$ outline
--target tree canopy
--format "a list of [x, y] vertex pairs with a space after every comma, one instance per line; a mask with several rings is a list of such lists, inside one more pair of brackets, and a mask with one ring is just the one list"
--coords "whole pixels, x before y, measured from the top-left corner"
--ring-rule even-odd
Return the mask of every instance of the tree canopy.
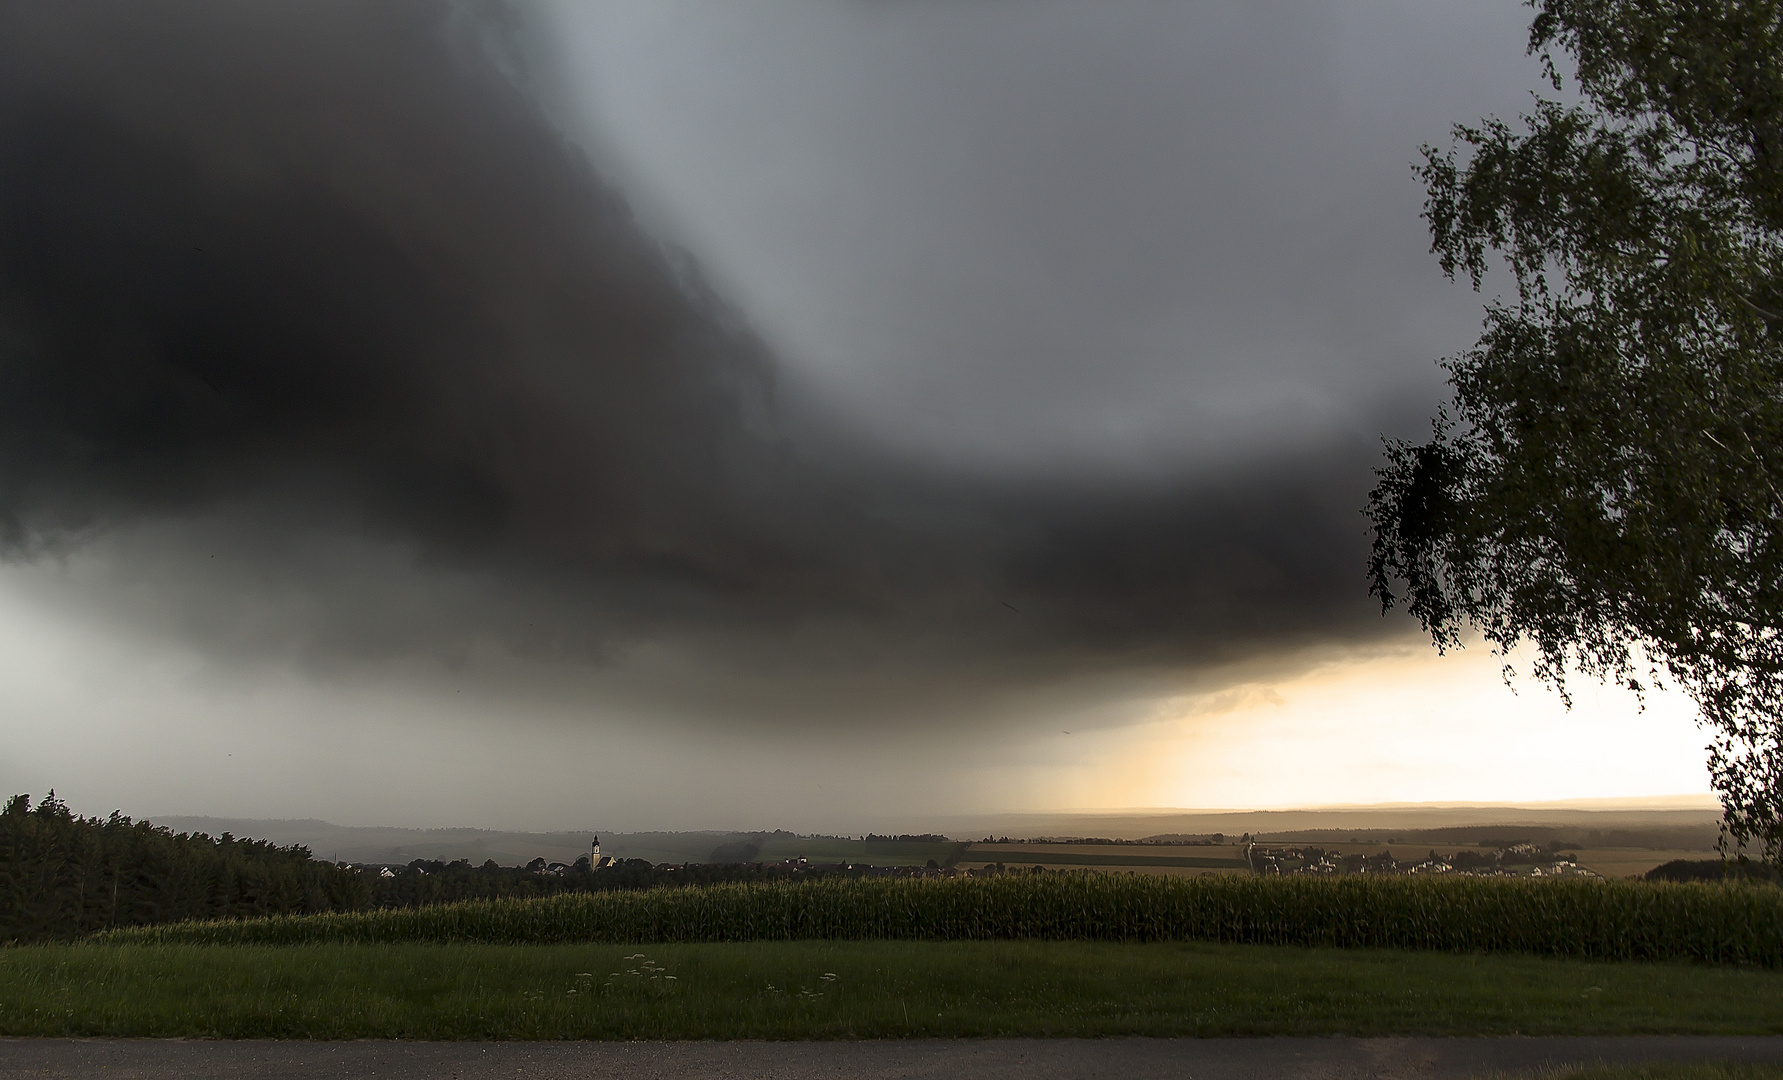
[[1692, 695], [1712, 736], [1708, 763], [1731, 841], [1783, 862], [1783, 393], [1783, 31], [1779, 0], [1535, 0], [1529, 43], [1560, 100], [1538, 95], [1521, 121], [1456, 127], [1451, 149], [1424, 148], [1425, 213], [1443, 272], [1481, 287], [1502, 262], [1508, 296], [1489, 304], [1478, 344], [1446, 362], [1453, 396], [1426, 443], [1391, 442], [1367, 511], [1374, 527], [1370, 588], [1386, 609], [1402, 603], [1444, 649], [1471, 625], [1499, 652], [1530, 647], [1537, 676], [1565, 692], [1568, 669], [1640, 690], [1667, 679]]
[[528, 868], [416, 859], [388, 878], [372, 868], [342, 866], [315, 860], [306, 848], [233, 837], [178, 833], [115, 813], [108, 818], [77, 816], [52, 793], [34, 806], [27, 795], [15, 795], [0, 805], [0, 944], [76, 938], [107, 929], [183, 921], [423, 906], [460, 901], [742, 882], [815, 879], [834, 871], [769, 864], [691, 864], [675, 869], [656, 867], [641, 859], [623, 859], [595, 870], [582, 859], [573, 873], [547, 875], [543, 857]]

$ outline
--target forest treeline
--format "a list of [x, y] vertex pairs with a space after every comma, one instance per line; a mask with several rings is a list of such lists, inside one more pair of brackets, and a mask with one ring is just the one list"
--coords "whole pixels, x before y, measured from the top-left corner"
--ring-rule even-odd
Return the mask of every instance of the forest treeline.
[[116, 813], [107, 818], [77, 816], [52, 793], [34, 806], [27, 795], [12, 796], [0, 812], [0, 943], [64, 940], [112, 928], [161, 924], [194, 919], [228, 919], [420, 906], [466, 900], [639, 889], [662, 885], [789, 879], [820, 876], [821, 871], [757, 865], [691, 865], [677, 869], [657, 868], [642, 860], [626, 860], [597, 870], [579, 869], [557, 876], [524, 868], [417, 860], [393, 876], [317, 860], [304, 846], [283, 847], [261, 840], [179, 833]]

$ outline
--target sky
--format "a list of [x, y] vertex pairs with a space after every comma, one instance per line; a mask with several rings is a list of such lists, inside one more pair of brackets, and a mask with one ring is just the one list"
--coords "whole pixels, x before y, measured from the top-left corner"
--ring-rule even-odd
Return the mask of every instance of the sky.
[[1412, 162], [1455, 123], [1526, 109], [1540, 69], [1523, 51], [1529, 11], [1514, 3], [707, 3], [143, 3], [126, 10], [78, 1], [0, 12], [0, 788], [60, 794], [79, 810], [495, 827], [902, 829], [965, 812], [1699, 795], [1709, 789], [1689, 701], [1582, 687], [1573, 710], [1478, 647], [1445, 657], [1366, 595], [1364, 505], [1383, 437], [1418, 437], [1444, 394], [1438, 359], [1472, 343], [1486, 296], [1444, 280], [1429, 253]]

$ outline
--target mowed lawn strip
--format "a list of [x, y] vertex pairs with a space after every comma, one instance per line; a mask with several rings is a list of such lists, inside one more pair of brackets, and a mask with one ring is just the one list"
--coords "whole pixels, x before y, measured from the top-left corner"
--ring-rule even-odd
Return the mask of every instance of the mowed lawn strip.
[[769, 1039], [991, 1036], [1783, 1033], [1783, 971], [1671, 962], [1601, 962], [1553, 958], [1189, 943], [796, 941], [653, 946], [365, 945], [237, 946], [67, 944], [0, 949], [0, 1036], [63, 1036], [483, 1039]]

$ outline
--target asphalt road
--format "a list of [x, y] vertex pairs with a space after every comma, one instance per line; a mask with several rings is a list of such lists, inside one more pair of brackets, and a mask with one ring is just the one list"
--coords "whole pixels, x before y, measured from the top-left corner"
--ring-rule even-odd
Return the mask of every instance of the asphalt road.
[[1303, 1038], [1046, 1040], [1026, 1039], [823, 1042], [446, 1043], [375, 1041], [332, 1042], [0, 1039], [0, 1078], [172, 1080], [385, 1080], [495, 1080], [621, 1080], [778, 1080], [930, 1078], [1046, 1078], [1052, 1080], [1187, 1078], [1198, 1080], [1349, 1080], [1353, 1078], [1436, 1078], [1531, 1074], [1560, 1066], [1601, 1062], [1752, 1060], [1783, 1062], [1783, 1037], [1646, 1037], [1307, 1039]]

